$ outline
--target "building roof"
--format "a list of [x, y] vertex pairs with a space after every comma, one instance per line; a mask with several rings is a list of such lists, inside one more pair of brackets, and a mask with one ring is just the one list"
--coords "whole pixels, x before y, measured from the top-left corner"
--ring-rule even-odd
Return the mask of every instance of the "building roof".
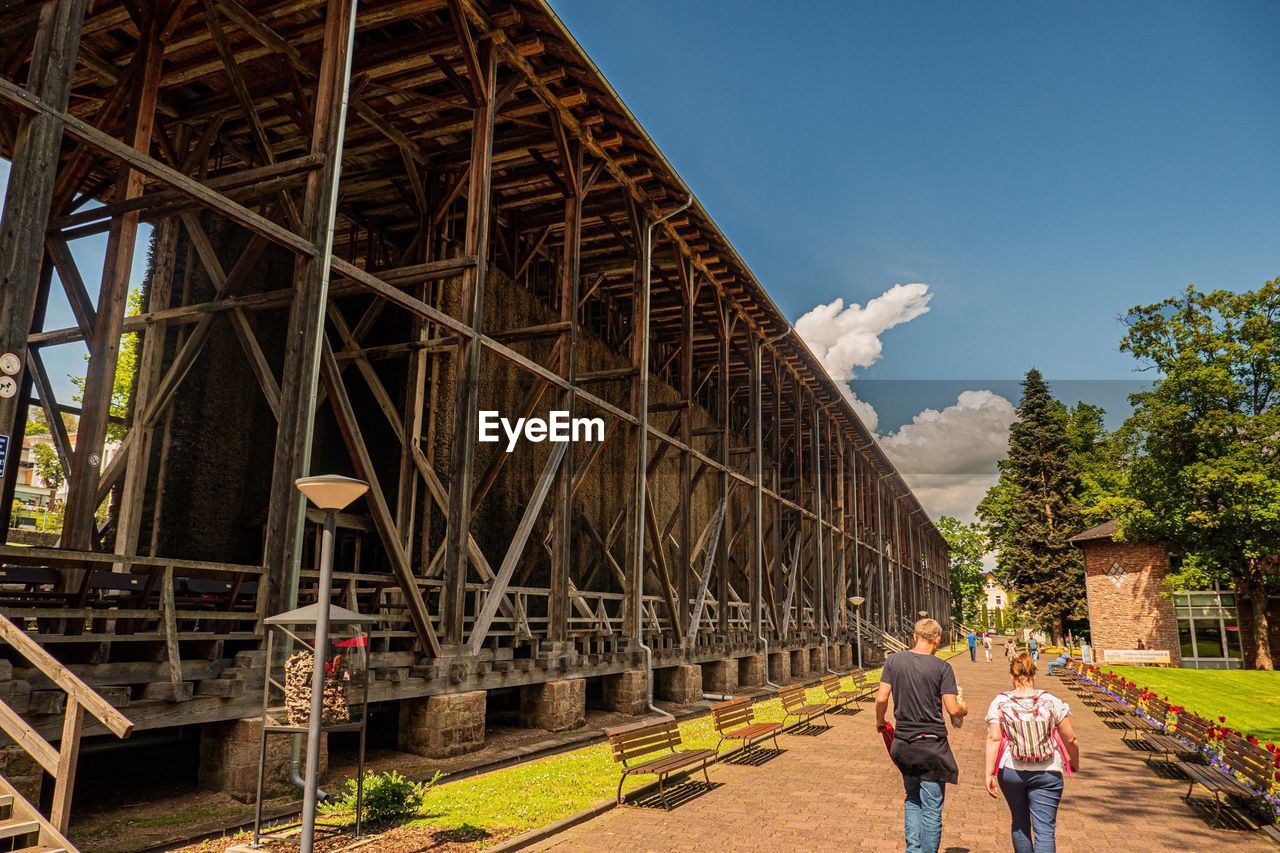
[[1095, 540], [1108, 540], [1113, 538], [1116, 532], [1117, 522], [1114, 518], [1084, 531], [1070, 538], [1068, 542], [1075, 544]]

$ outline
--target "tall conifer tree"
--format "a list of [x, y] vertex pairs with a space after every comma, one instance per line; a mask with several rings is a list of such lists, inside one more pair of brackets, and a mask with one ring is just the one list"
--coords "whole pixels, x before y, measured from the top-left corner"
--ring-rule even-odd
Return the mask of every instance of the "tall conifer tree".
[[1087, 617], [1084, 568], [1080, 553], [1067, 541], [1083, 526], [1077, 495], [1081, 484], [1072, 461], [1067, 409], [1053, 398], [1040, 372], [1032, 368], [1025, 376], [1017, 420], [1011, 427], [1008, 457], [1000, 463], [1001, 480], [979, 507], [978, 516], [991, 525], [992, 546], [998, 549], [997, 576], [1029, 618], [1062, 637], [1065, 622]]

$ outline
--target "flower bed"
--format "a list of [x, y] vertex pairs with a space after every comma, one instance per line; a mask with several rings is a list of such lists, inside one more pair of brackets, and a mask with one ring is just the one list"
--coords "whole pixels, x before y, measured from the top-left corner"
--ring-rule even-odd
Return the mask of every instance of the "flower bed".
[[[1228, 727], [1226, 715], [1217, 715], [1217, 724], [1209, 728], [1209, 744], [1195, 747], [1204, 763], [1232, 776], [1259, 794], [1269, 806], [1275, 820], [1280, 823], [1280, 746], [1271, 742], [1263, 743], [1255, 736]], [[1143, 717], [1171, 735], [1178, 737], [1177, 724], [1179, 716], [1186, 710], [1183, 706], [1170, 704], [1167, 696], [1162, 697], [1168, 709], [1164, 719], [1156, 720], [1148, 711], [1151, 702], [1158, 694], [1150, 689], [1093, 665], [1086, 665], [1082, 677], [1087, 681], [1118, 701], [1123, 701], [1125, 688], [1136, 688], [1142, 692], [1136, 711]], [[1254, 782], [1231, 769], [1223, 759], [1223, 740], [1230, 735], [1238, 736], [1255, 746], [1259, 746], [1272, 755], [1274, 771], [1271, 786], [1265, 790], [1258, 789]], [[1193, 747], [1192, 741], [1179, 737], [1183, 743]]]

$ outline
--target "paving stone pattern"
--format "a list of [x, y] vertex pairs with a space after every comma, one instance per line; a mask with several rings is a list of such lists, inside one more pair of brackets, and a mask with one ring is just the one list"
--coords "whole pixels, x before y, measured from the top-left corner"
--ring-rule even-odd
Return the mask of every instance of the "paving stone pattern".
[[[666, 813], [661, 806], [623, 806], [547, 840], [533, 849], [660, 851], [711, 850], [851, 850], [893, 851], [903, 849], [901, 777], [889, 762], [881, 737], [874, 731], [874, 713], [869, 704], [860, 714], [831, 716], [831, 728], [812, 737], [786, 733], [780, 740], [784, 751], [761, 766], [720, 764], [710, 768], [713, 790], [698, 792], [690, 785], [691, 798]], [[1110, 728], [1055, 680], [1041, 675], [1038, 683], [1070, 702], [1083, 751], [1084, 771], [1068, 781], [1057, 832], [1059, 851], [1276, 851], [1255, 832], [1212, 828], [1182, 800], [1187, 782], [1164, 778], [1145, 766], [1143, 754], [1121, 744], [1121, 732]], [[1010, 686], [1002, 648], [992, 662], [970, 662], [966, 654], [951, 660], [971, 708], [971, 717], [950, 739], [962, 772], [959, 784], [948, 788], [944, 817], [943, 848], [951, 853], [1010, 850], [1008, 812], [1004, 802], [987, 796], [982, 780], [985, 727], [980, 719], [994, 694]]]

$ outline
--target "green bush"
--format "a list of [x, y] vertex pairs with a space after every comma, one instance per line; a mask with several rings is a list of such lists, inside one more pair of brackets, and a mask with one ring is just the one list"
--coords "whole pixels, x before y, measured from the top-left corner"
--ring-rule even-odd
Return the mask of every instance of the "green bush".
[[[430, 780], [424, 783], [414, 783], [397, 771], [382, 772], [369, 772], [365, 774], [363, 794], [363, 819], [368, 822], [377, 822], [413, 816], [421, 809], [427, 790], [443, 775], [438, 773]], [[357, 794], [357, 783], [355, 779], [348, 779], [345, 793], [333, 797], [324, 804], [322, 809], [326, 814], [341, 813], [355, 813]]]

